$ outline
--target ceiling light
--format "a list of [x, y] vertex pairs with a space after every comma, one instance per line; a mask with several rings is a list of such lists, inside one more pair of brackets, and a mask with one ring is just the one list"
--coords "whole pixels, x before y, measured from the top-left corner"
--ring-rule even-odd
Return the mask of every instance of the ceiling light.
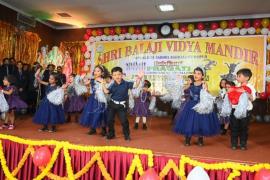
[[171, 4], [162, 4], [158, 6], [160, 11], [165, 12], [174, 11], [174, 6]]

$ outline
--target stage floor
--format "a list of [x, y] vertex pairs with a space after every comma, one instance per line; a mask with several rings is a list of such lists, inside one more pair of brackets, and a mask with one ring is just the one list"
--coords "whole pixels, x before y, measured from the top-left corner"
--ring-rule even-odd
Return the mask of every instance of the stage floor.
[[231, 161], [252, 163], [259, 162], [270, 162], [270, 124], [262, 123], [252, 123], [250, 126], [250, 131], [247, 151], [238, 150], [234, 151], [230, 149], [230, 138], [229, 133], [225, 136], [220, 136], [205, 138], [205, 146], [199, 147], [193, 143], [198, 139], [194, 137], [192, 146], [186, 148], [183, 144], [184, 137], [177, 135], [171, 131], [172, 127], [170, 118], [153, 118], [149, 121], [148, 130], [142, 130], [141, 124], [139, 130], [133, 130], [133, 117], [130, 117], [131, 137], [131, 141], [125, 141], [123, 137], [121, 127], [118, 120], [116, 126], [116, 139], [111, 140], [107, 140], [99, 134], [91, 136], [87, 134], [88, 130], [87, 128], [83, 127], [76, 123], [67, 123], [59, 126], [57, 133], [38, 132], [39, 125], [33, 124], [30, 116], [27, 117], [18, 117], [15, 130], [0, 130], [0, 133], [4, 134], [8, 134], [25, 138], [33, 139], [37, 140], [41, 139], [46, 140], [52, 139], [57, 140], [68, 141], [75, 144], [107, 146], [125, 146], [137, 148], [151, 149], [155, 155], [163, 155], [175, 157], [176, 155], [178, 157], [182, 154], [201, 159], [208, 159], [220, 161]]

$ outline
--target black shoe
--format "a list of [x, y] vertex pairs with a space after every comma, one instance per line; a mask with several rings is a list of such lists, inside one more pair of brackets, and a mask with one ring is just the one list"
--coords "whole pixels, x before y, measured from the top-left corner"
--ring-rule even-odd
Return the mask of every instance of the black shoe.
[[134, 125], [134, 129], [138, 129], [138, 123], [135, 123]]
[[236, 145], [232, 145], [231, 148], [233, 150], [237, 150], [237, 146]]
[[190, 146], [191, 145], [190, 140], [191, 142], [191, 138], [189, 137], [185, 137], [185, 141], [184, 145], [186, 146]]
[[227, 131], [227, 129], [222, 129], [221, 131], [221, 135], [226, 135]]
[[198, 146], [203, 146], [204, 145], [203, 138], [204, 137], [199, 137], [198, 140], [198, 144], [197, 142]]
[[125, 140], [127, 141], [131, 141], [131, 140], [130, 136], [125, 136]]
[[67, 123], [71, 122], [71, 117], [69, 115], [66, 120], [66, 124]]
[[143, 130], [147, 130], [147, 126], [145, 122], [143, 125]]
[[48, 131], [51, 133], [57, 132], [56, 131], [56, 127], [55, 126], [51, 126], [53, 127]]
[[96, 129], [91, 129], [88, 133], [89, 135], [93, 135], [96, 134]]
[[115, 135], [107, 135], [106, 138], [108, 140], [114, 139], [115, 137]]
[[247, 150], [247, 146], [245, 145], [241, 145], [240, 148], [242, 150]]
[[103, 127], [101, 133], [101, 134], [103, 137], [106, 136], [106, 132], [107, 134], [106, 130], [106, 129], [107, 128]]
[[44, 126], [44, 127], [38, 130], [38, 131], [43, 132], [49, 131], [48, 127], [46, 126]]

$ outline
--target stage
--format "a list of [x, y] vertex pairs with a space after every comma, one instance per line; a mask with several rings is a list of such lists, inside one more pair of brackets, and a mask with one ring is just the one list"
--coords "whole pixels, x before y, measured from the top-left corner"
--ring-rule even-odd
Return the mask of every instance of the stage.
[[116, 139], [108, 140], [101, 136], [99, 130], [97, 135], [87, 135], [88, 129], [79, 125], [80, 124], [74, 122], [68, 123], [58, 126], [56, 133], [38, 132], [40, 126], [32, 123], [31, 117], [27, 116], [20, 116], [16, 121], [16, 126], [15, 130], [1, 130], [0, 134], [7, 134], [29, 139], [38, 140], [51, 140], [68, 141], [74, 144], [102, 146], [121, 146], [152, 150], [155, 156], [164, 156], [178, 158], [182, 155], [186, 155], [198, 159], [210, 159], [218, 162], [223, 161], [244, 162], [249, 164], [260, 163], [269, 163], [270, 161], [269, 151], [270, 147], [270, 133], [269, 135], [270, 123], [256, 123], [254, 122], [250, 124], [248, 147], [248, 151], [234, 150], [236, 151], [230, 149], [230, 137], [228, 132], [226, 136], [217, 135], [219, 136], [213, 137], [205, 138], [205, 145], [201, 147], [196, 146], [197, 137], [192, 140], [193, 144], [189, 147], [183, 146], [183, 137], [172, 132], [171, 119], [154, 117], [148, 120], [148, 130], [142, 130], [141, 123], [138, 130], [133, 130], [133, 123], [134, 117], [129, 117], [131, 133], [131, 141], [125, 141], [124, 139], [119, 121], [116, 121]]

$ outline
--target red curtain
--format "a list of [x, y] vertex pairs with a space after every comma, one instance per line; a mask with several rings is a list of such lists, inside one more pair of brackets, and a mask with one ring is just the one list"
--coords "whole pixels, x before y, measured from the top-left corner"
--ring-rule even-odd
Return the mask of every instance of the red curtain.
[[[113, 179], [124, 180], [127, 174], [132, 161], [134, 156], [133, 154], [116, 152], [101, 152], [102, 159], [108, 172], [110, 173]], [[7, 161], [7, 164], [11, 171], [16, 168], [18, 163], [22, 157], [27, 146], [27, 145], [20, 144], [7, 140], [2, 140], [3, 147], [5, 156]], [[70, 155], [74, 173], [75, 173], [82, 169], [95, 153], [87, 152], [83, 152], [71, 150]], [[40, 172], [37, 167], [33, 163], [30, 155], [22, 168], [18, 173], [17, 178], [21, 180], [27, 180], [32, 179], [37, 176]], [[51, 172], [60, 176], [66, 176], [66, 167], [63, 152], [61, 152], [58, 157]], [[159, 156], [154, 156], [154, 168], [156, 172], [160, 172], [167, 163], [169, 159], [172, 159], [178, 166], [179, 162], [179, 158], [175, 157]], [[100, 180], [104, 179], [99, 168], [97, 164], [95, 163], [86, 174], [85, 174], [79, 179], [83, 180], [87, 180], [91, 179]], [[230, 175], [230, 171], [219, 170], [221, 171], [208, 171], [211, 180], [225, 180]], [[245, 172], [241, 172], [241, 177], [236, 179], [243, 180], [254, 180], [254, 173]], [[175, 180], [179, 179], [172, 170], [168, 174], [164, 179], [167, 180]], [[141, 155], [140, 158], [142, 162], [144, 171], [147, 169], [147, 155]], [[186, 169], [186, 175], [191, 171], [193, 167], [187, 164]], [[0, 168], [0, 179], [5, 179], [5, 177], [2, 168]], [[139, 179], [139, 175], [137, 171], [134, 175], [134, 179], [137, 180]], [[51, 147], [52, 152], [54, 147]]]

